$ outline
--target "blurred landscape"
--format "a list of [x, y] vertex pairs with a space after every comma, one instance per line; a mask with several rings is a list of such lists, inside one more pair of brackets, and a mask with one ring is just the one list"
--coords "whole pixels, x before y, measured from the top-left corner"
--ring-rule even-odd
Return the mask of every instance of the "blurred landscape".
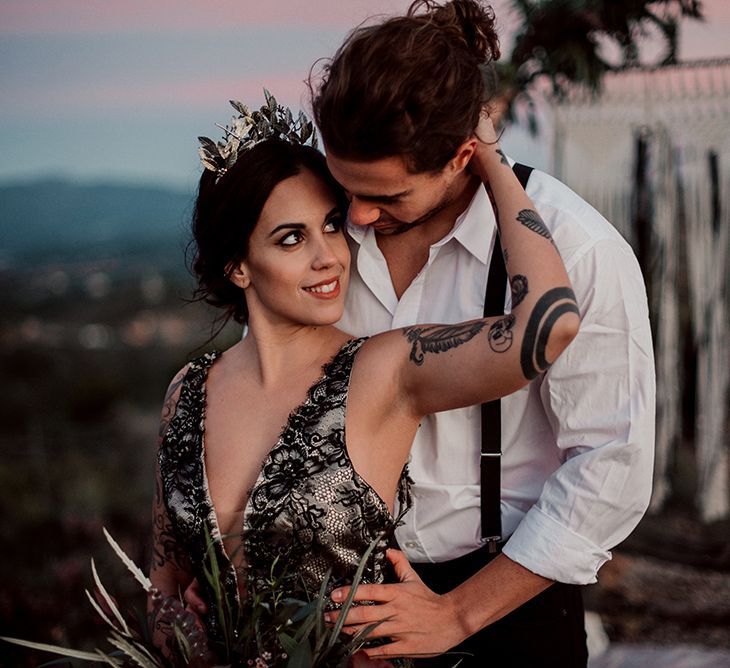
[[[0, 634], [87, 648], [101, 629], [90, 623], [94, 615], [83, 591], [91, 586], [90, 557], [96, 558], [103, 581], [120, 600], [144, 604], [135, 584], [125, 574], [101, 536], [105, 525], [141, 567], [148, 569], [153, 470], [159, 409], [170, 377], [210, 338], [214, 313], [200, 303], [189, 303], [193, 287], [184, 260], [192, 195], [167, 190], [114, 185], [79, 185], [56, 180], [0, 186], [0, 376], [4, 385], [0, 405], [0, 498], [3, 583], [0, 587]], [[38, 665], [42, 656], [3, 646], [0, 666]], [[234, 328], [215, 343], [226, 346], [238, 334]]]

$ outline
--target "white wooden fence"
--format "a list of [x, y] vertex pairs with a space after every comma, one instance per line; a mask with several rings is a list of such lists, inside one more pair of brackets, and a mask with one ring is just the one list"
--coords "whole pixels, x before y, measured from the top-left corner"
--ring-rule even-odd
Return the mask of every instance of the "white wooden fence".
[[[730, 58], [652, 69], [636, 69], [607, 76], [601, 96], [595, 97], [584, 91], [576, 91], [554, 109], [553, 173], [603, 213], [631, 243], [639, 257], [649, 289], [657, 369], [657, 447], [653, 509], [659, 510], [672, 493], [669, 471], [683, 431], [682, 405], [686, 393], [694, 391], [693, 437], [697, 480], [697, 505], [701, 519], [708, 522], [730, 516], [729, 466], [730, 310]], [[691, 350], [689, 363], [684, 351]]]

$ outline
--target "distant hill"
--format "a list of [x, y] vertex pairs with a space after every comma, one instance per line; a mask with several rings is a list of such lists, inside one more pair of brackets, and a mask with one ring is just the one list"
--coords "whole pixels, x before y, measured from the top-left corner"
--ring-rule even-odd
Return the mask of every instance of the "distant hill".
[[181, 248], [187, 237], [193, 202], [192, 195], [162, 188], [119, 184], [77, 184], [69, 181], [49, 179], [16, 184], [0, 184], [0, 260], [6, 265], [83, 255], [90, 256], [113, 254], [144, 254], [165, 255], [169, 249], [170, 254], [179, 260]]

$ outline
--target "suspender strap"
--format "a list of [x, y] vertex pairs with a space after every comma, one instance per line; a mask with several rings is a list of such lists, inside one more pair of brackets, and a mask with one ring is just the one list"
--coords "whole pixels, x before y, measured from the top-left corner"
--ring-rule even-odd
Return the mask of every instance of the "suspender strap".
[[[501, 410], [500, 399], [481, 404], [481, 450], [480, 465], [481, 487], [481, 526], [482, 540], [489, 545], [489, 552], [495, 552], [502, 539], [501, 510], [500, 506], [501, 488]], [[484, 307], [484, 317], [504, 314], [504, 304], [508, 278], [498, 232], [497, 234], [489, 269]], [[525, 189], [533, 168], [515, 162], [513, 170]]]

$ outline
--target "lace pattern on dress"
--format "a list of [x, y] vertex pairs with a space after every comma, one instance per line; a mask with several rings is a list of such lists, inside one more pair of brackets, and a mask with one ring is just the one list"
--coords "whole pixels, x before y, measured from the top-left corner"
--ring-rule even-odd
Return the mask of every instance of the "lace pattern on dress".
[[[327, 593], [337, 586], [351, 582], [360, 560], [372, 541], [378, 543], [366, 565], [362, 581], [376, 583], [393, 579], [384, 553], [391, 543], [396, 523], [383, 499], [355, 472], [345, 445], [345, 420], [350, 377], [355, 355], [366, 339], [350, 340], [324, 367], [322, 377], [310, 388], [303, 403], [291, 413], [280, 436], [263, 463], [245, 508], [242, 533], [246, 567], [246, 593], [257, 587], [268, 577], [273, 559], [280, 558], [303, 590], [291, 593], [310, 596], [318, 592], [327, 572], [331, 572]], [[192, 362], [183, 383], [175, 414], [158, 453], [164, 499], [176, 538], [188, 554], [209, 605], [213, 601], [212, 592], [205, 590], [206, 531], [211, 537], [228, 600], [240, 603], [236, 570], [225, 553], [208, 489], [204, 458], [205, 383], [209, 368], [222, 353], [208, 353]], [[397, 492], [402, 508], [410, 506], [408, 476], [404, 467]], [[215, 608], [210, 610], [206, 622], [209, 635], [218, 636]]]

